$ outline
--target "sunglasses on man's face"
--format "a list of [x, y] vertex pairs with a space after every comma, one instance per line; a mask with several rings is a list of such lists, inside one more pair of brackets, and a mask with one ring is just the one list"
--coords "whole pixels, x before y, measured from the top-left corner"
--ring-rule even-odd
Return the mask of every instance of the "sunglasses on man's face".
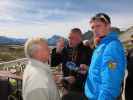
[[94, 20], [100, 20], [106, 23], [108, 23], [110, 22], [106, 19], [107, 18], [102, 15], [98, 15], [100, 16], [96, 16], [91, 19]]

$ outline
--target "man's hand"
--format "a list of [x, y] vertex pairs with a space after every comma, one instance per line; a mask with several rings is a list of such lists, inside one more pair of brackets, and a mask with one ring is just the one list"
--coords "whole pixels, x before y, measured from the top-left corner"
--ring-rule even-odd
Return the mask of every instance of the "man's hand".
[[62, 82], [64, 78], [69, 84], [71, 84], [75, 83], [76, 80], [74, 76], [70, 76], [64, 77], [60, 75], [54, 75], [53, 77], [54, 81], [58, 84]]
[[60, 84], [62, 82], [63, 78], [63, 76], [61, 75], [55, 75], [57, 74], [53, 75], [53, 80], [54, 78], [55, 83]]
[[86, 74], [87, 70], [88, 70], [88, 66], [85, 64], [80, 64], [80, 73], [82, 74]]
[[76, 80], [74, 76], [69, 76], [64, 78], [66, 79], [64, 80], [67, 80], [69, 84], [71, 84], [75, 83]]

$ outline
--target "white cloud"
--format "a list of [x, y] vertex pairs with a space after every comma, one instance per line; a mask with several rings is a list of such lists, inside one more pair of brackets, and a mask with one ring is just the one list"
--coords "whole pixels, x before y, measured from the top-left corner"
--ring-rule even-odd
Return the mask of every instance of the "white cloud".
[[132, 26], [133, 26], [133, 14], [132, 13], [128, 14], [130, 13], [125, 14], [127, 13], [123, 14], [125, 13], [121, 14], [115, 14], [111, 16], [112, 21], [112, 25], [115, 26], [116, 26], [122, 29], [123, 30], [124, 28], [124, 30]]
[[[131, 13], [129, 7], [127, 10], [127, 4], [129, 3], [125, 4], [125, 8], [121, 8], [117, 7], [117, 1], [114, 5], [114, 2], [110, 1], [109, 3], [99, 3], [97, 0], [93, 1], [85, 1], [85, 2], [69, 0], [64, 0], [60, 2], [60, 0], [55, 0], [58, 2], [54, 2], [51, 0], [37, 0], [39, 1], [33, 0], [0, 0], [0, 35], [12, 36], [19, 37], [30, 37], [33, 35], [44, 35], [44, 37], [49, 37], [55, 34], [61, 35], [67, 37], [68, 34], [71, 28], [77, 27], [81, 28], [83, 32], [87, 31], [89, 28], [89, 20], [97, 11], [101, 11], [109, 13], [112, 18], [112, 25], [115, 26], [122, 28], [127, 28], [131, 25], [133, 24], [133, 14]], [[115, 12], [116, 9], [124, 12], [119, 13]], [[81, 5], [78, 4], [81, 2]], [[121, 7], [123, 4], [122, 2]]]
[[[0, 27], [0, 32], [4, 34], [0, 34], [3, 35], [11, 36], [22, 37], [29, 37], [39, 35], [43, 35], [45, 37], [50, 37], [55, 34], [60, 35], [66, 37], [67, 37], [69, 32], [72, 28], [76, 27], [80, 28], [83, 32], [83, 33], [87, 31], [89, 28], [90, 30], [89, 23], [90, 15], [88, 19], [87, 17], [82, 20], [67, 22], [51, 22], [44, 24], [34, 24], [30, 25], [30, 24], [25, 25], [23, 24], [11, 25], [10, 27], [10, 25], [5, 28], [6, 27]], [[133, 21], [132, 16], [126, 16], [116, 15], [112, 15], [112, 25], [120, 28], [127, 28], [132, 25], [133, 25]], [[124, 20], [125, 19], [127, 20]]]
[[0, 29], [1, 35], [5, 35], [7, 32], [8, 36], [14, 36], [30, 37], [33, 35], [37, 35], [41, 34], [42, 36], [42, 33], [44, 37], [50, 37], [55, 34], [61, 35], [62, 36], [67, 37], [68, 34], [71, 29], [75, 27], [81, 28], [83, 32], [87, 31], [88, 29], [88, 21], [87, 23], [86, 18], [85, 20], [81, 20], [77, 22], [64, 22], [66, 23], [61, 22], [59, 23], [55, 22], [51, 22], [44, 25], [40, 25], [36, 24], [29, 26], [31, 25], [23, 25], [19, 24], [21, 25], [7, 26], [6, 28], [4, 27], [0, 27]]

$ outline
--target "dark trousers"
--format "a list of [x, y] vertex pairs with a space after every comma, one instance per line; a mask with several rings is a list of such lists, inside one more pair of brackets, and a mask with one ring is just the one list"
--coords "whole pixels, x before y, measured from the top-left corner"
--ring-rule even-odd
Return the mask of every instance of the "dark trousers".
[[133, 100], [133, 80], [131, 78], [127, 77], [125, 87], [125, 99], [128, 100]]
[[62, 99], [63, 100], [87, 100], [87, 98], [83, 95], [81, 93], [75, 92], [69, 92], [69, 93], [63, 96]]
[[0, 79], [0, 100], [8, 100], [8, 96], [11, 92], [11, 87], [9, 83], [8, 79]]

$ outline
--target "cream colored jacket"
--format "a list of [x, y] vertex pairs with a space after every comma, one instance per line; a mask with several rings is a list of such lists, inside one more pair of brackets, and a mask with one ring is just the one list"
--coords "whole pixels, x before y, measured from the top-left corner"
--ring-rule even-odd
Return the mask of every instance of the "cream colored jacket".
[[43, 63], [39, 61], [32, 59], [30, 59], [28, 65], [27, 64], [26, 68], [24, 72], [23, 79], [23, 99], [26, 100], [60, 100], [59, 93], [57, 89], [56, 85], [53, 79], [52, 78], [52, 74], [50, 70], [49, 65], [47, 63]]

